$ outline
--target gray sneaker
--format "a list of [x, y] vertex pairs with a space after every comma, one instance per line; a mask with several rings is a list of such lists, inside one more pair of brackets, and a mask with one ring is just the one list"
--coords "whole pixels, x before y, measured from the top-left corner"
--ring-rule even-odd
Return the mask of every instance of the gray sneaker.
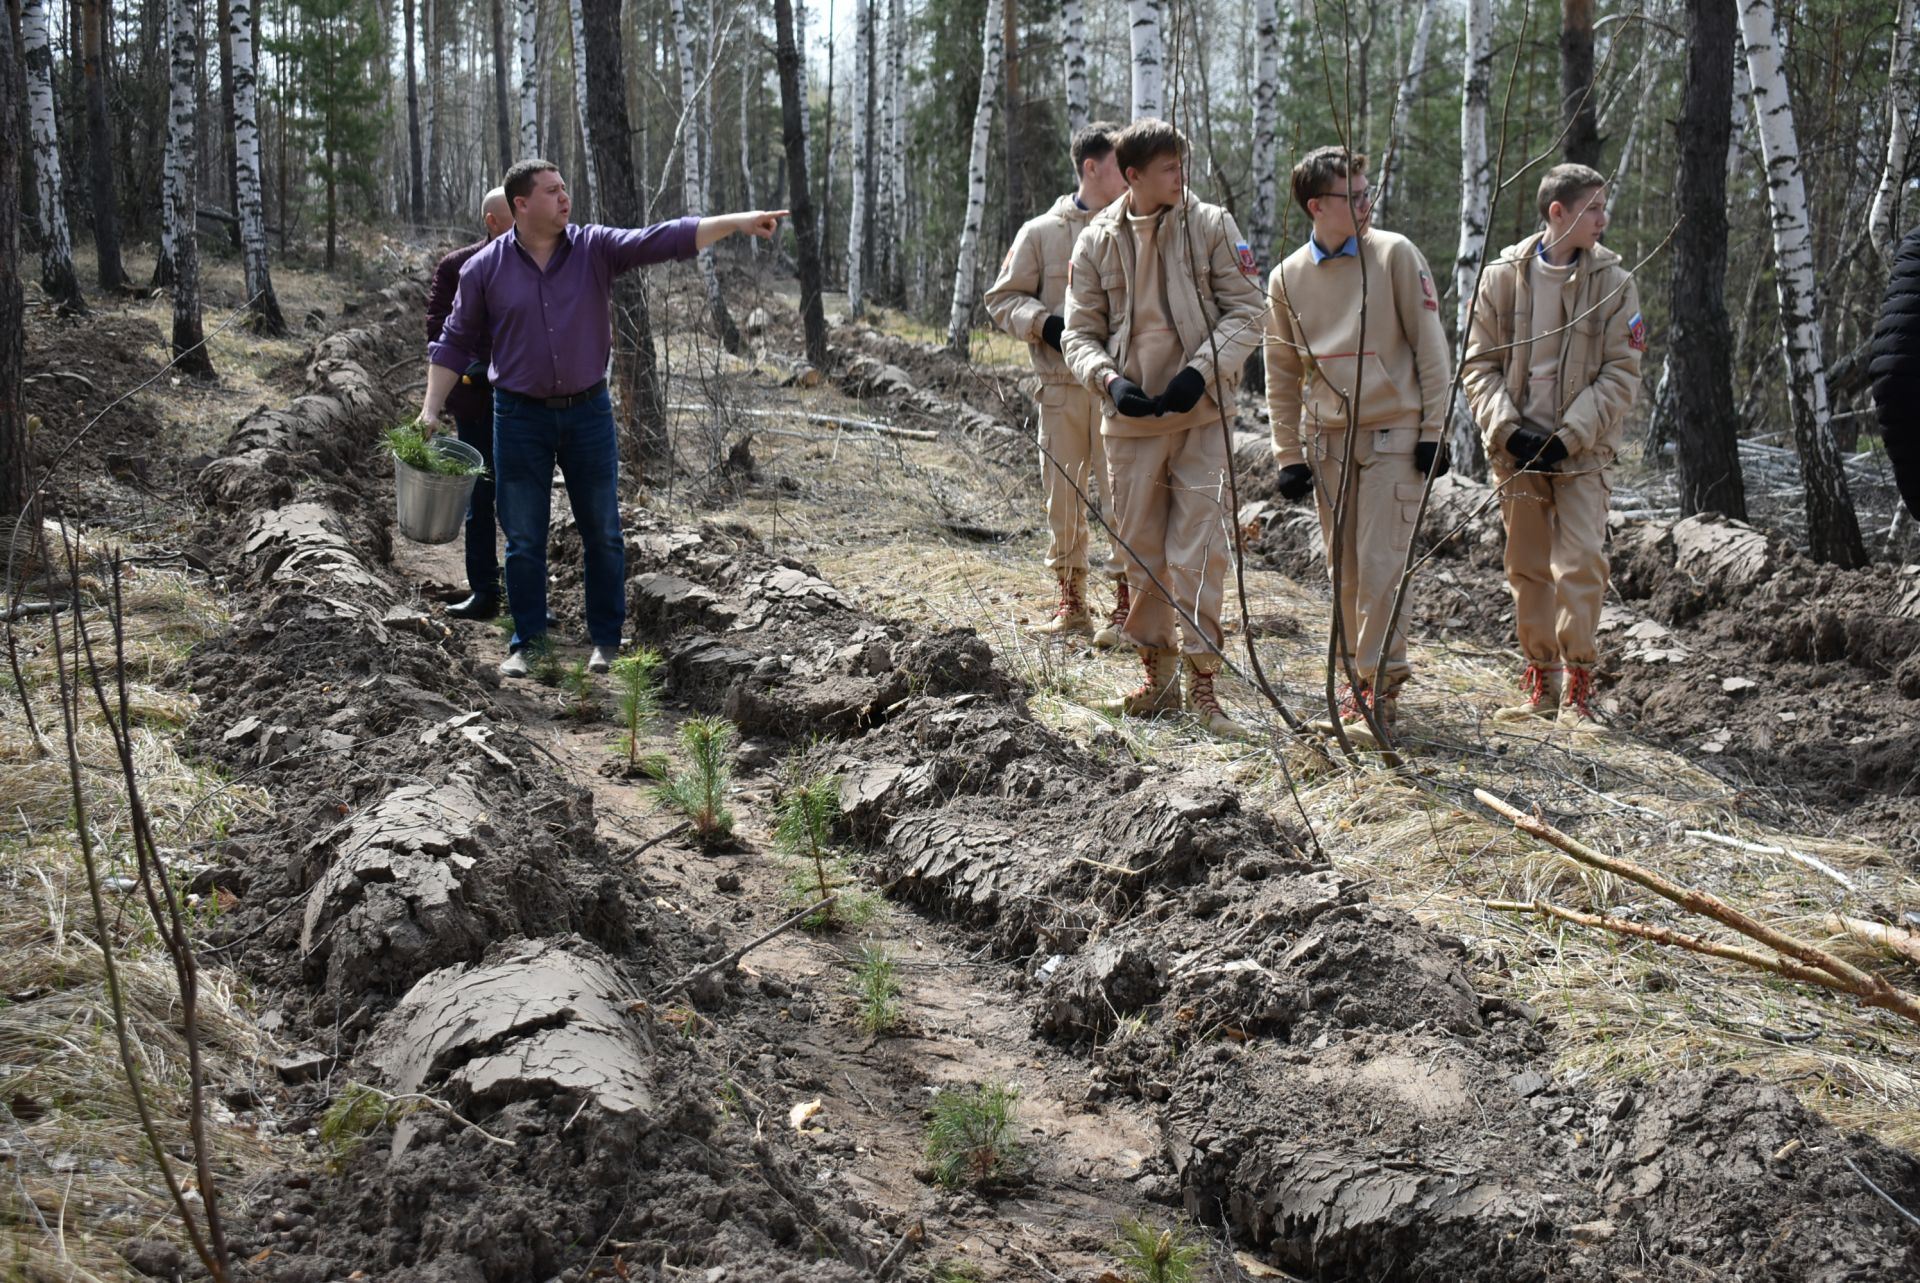
[[529, 675], [529, 667], [523, 648], [515, 648], [499, 666], [500, 675], [508, 677], [525, 677]]
[[587, 668], [590, 673], [607, 673], [610, 668], [610, 658], [605, 647], [594, 647], [587, 663]]

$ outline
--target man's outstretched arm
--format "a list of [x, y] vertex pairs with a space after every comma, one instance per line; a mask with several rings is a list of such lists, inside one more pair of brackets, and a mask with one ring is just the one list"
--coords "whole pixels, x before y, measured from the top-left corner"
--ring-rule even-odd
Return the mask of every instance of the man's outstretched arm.
[[736, 233], [754, 236], [764, 240], [771, 239], [777, 231], [779, 220], [788, 216], [789, 210], [773, 211], [752, 211], [700, 218], [695, 243], [696, 250], [703, 249]]

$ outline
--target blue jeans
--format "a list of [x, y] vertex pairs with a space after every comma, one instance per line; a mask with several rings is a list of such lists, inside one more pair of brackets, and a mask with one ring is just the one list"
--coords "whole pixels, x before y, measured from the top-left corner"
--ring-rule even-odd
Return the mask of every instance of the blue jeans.
[[480, 597], [497, 597], [501, 591], [501, 569], [496, 546], [496, 487], [491, 413], [483, 415], [455, 416], [458, 439], [481, 452], [487, 475], [476, 481], [464, 527], [464, 547], [465, 569], [470, 592]]
[[498, 479], [498, 517], [506, 536], [506, 587], [515, 629], [512, 645], [517, 647], [545, 636], [550, 622], [547, 610], [547, 543], [553, 470], [559, 465], [584, 550], [585, 613], [592, 644], [610, 649], [619, 646], [625, 618], [624, 544], [617, 503], [618, 447], [608, 391], [604, 389], [587, 401], [564, 410], [551, 409], [496, 389], [494, 400], [494, 456]]

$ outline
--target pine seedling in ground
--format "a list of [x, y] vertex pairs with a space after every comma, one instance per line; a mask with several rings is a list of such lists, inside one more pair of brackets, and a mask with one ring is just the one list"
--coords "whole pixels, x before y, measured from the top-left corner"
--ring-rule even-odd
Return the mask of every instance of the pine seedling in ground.
[[1189, 1226], [1180, 1222], [1164, 1228], [1128, 1215], [1118, 1222], [1119, 1237], [1113, 1247], [1124, 1278], [1131, 1283], [1190, 1283], [1208, 1256], [1205, 1244], [1196, 1240]]
[[530, 675], [540, 684], [550, 687], [559, 687], [567, 677], [566, 666], [550, 639], [544, 636], [524, 644]]
[[859, 1024], [869, 1035], [876, 1036], [889, 1032], [898, 1026], [901, 1016], [899, 999], [901, 992], [895, 960], [882, 945], [870, 943], [860, 949], [855, 966], [853, 986], [859, 1004], [856, 1015]]
[[720, 718], [693, 717], [682, 723], [678, 732], [682, 758], [666, 767], [656, 792], [663, 805], [687, 818], [698, 841], [705, 845], [716, 844], [731, 835], [735, 819], [724, 803], [731, 776], [730, 752], [737, 731], [732, 723]]
[[424, 1102], [418, 1099], [396, 1099], [378, 1090], [356, 1083], [349, 1083], [323, 1115], [317, 1129], [319, 1141], [329, 1151], [328, 1168], [337, 1173], [348, 1166], [368, 1135], [377, 1128], [399, 1121], [419, 1109]]
[[790, 897], [798, 904], [817, 903], [837, 894], [837, 900], [802, 923], [810, 928], [860, 924], [872, 918], [878, 906], [874, 897], [861, 890], [847, 860], [834, 849], [833, 829], [839, 815], [837, 778], [826, 776], [794, 779], [781, 799], [774, 837], [775, 845], [798, 861], [790, 876]]
[[629, 772], [638, 769], [640, 762], [640, 741], [642, 733], [650, 727], [658, 713], [657, 671], [663, 658], [657, 650], [645, 648], [613, 661], [611, 675], [616, 695], [617, 712], [622, 731], [619, 747], [626, 755]]
[[943, 1090], [935, 1096], [927, 1136], [926, 1153], [933, 1178], [944, 1187], [983, 1190], [1015, 1184], [1026, 1172], [1025, 1156], [1015, 1134], [1018, 1090], [1002, 1083], [988, 1083], [962, 1091]]
[[562, 684], [567, 695], [566, 713], [577, 721], [585, 722], [595, 720], [601, 712], [597, 690], [585, 659], [581, 659], [567, 668]]

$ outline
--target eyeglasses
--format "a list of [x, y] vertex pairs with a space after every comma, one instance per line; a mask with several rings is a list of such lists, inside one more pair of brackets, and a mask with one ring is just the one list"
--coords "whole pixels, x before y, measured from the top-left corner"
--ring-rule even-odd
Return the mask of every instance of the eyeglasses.
[[1339, 198], [1343, 203], [1349, 200], [1355, 208], [1367, 208], [1371, 206], [1374, 200], [1374, 191], [1370, 188], [1356, 193], [1345, 191], [1326, 191], [1319, 194], [1314, 199]]

